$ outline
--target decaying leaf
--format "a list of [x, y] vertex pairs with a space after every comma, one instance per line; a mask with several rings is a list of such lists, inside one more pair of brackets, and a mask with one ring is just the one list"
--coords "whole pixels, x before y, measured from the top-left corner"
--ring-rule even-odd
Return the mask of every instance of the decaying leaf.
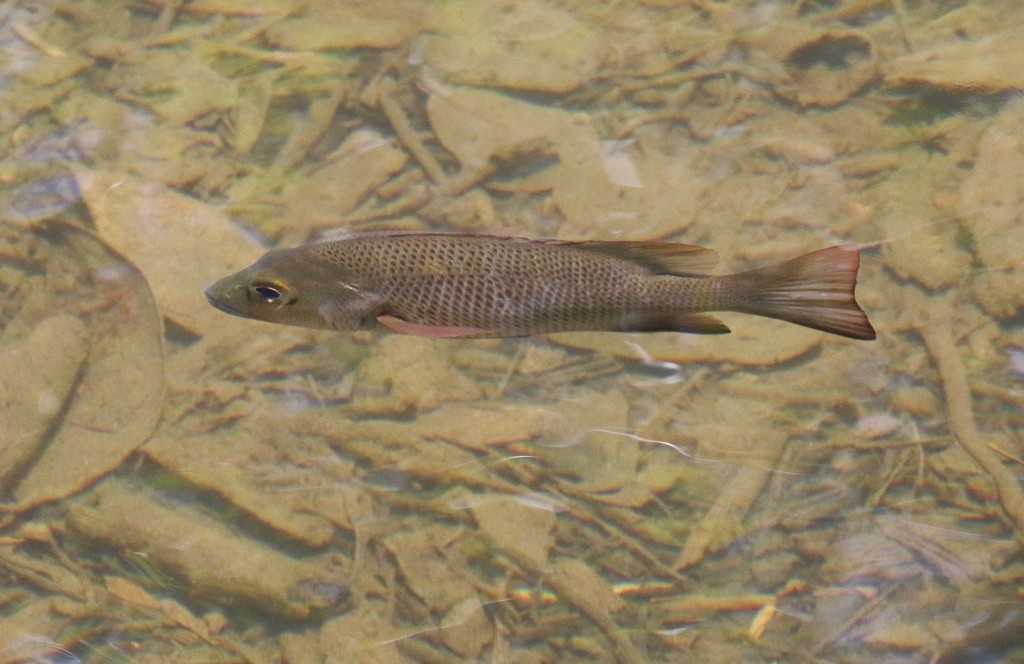
[[62, 54], [42, 58], [32, 67], [22, 72], [22, 79], [29, 83], [39, 86], [51, 85], [68, 78], [93, 65], [92, 59], [80, 54]]
[[423, 57], [427, 63], [451, 82], [472, 85], [549, 92], [567, 92], [585, 84], [593, 77], [605, 54], [599, 34], [565, 10], [538, 0], [521, 0], [511, 3], [480, 3], [469, 0], [447, 0], [429, 17], [434, 31], [423, 39]]
[[164, 501], [145, 489], [118, 482], [109, 482], [97, 488], [87, 503], [73, 506], [68, 513], [69, 525], [84, 537], [101, 542], [124, 554], [141, 555], [162, 571], [184, 582], [189, 592], [201, 597], [295, 618], [306, 618], [313, 612], [340, 608], [348, 595], [348, 583], [336, 557], [294, 558], [268, 546], [240, 535], [213, 518], [194, 509]]
[[528, 569], [537, 570], [542, 569], [546, 563], [554, 542], [552, 531], [554, 527], [557, 515], [549, 510], [525, 507], [522, 503], [511, 497], [501, 496], [494, 496], [477, 502], [472, 508], [473, 514], [481, 530], [495, 548], [505, 553]]
[[[1024, 166], [1024, 104], [1018, 100], [1009, 103], [991, 124], [981, 139], [974, 168], [963, 184], [958, 209], [960, 225], [968, 232], [974, 244], [974, 254], [986, 269], [974, 278], [975, 294], [989, 313], [1000, 318], [1012, 317], [1024, 307], [1024, 255], [1021, 250], [1024, 245], [1024, 181], [1018, 176]], [[1015, 71], [1024, 72], [1024, 64]]]
[[629, 406], [621, 392], [615, 389], [602, 392], [592, 391], [585, 405], [569, 401], [556, 404], [551, 407], [544, 422], [546, 428], [533, 448], [538, 456], [554, 470], [574, 478], [573, 490], [602, 495], [600, 499], [614, 502], [617, 495], [635, 482], [640, 444], [632, 437], [621, 435], [629, 430]]
[[[285, 16], [295, 7], [289, 0], [193, 0], [182, 7], [183, 10], [193, 13], [200, 14], [238, 16]], [[163, 7], [166, 0], [145, 0], [145, 4], [155, 7]]]
[[[375, 354], [360, 364], [356, 381], [356, 391], [363, 397], [361, 407], [378, 408], [383, 407], [397, 413], [410, 409], [431, 410], [446, 402], [477, 399], [482, 393], [482, 387], [444, 361], [452, 348], [434, 340], [409, 336], [389, 335], [380, 340]], [[377, 402], [376, 398], [382, 399], [384, 403]]]
[[579, 607], [603, 626], [611, 623], [611, 615], [624, 607], [624, 602], [615, 593], [608, 582], [604, 579], [589, 565], [583, 561], [563, 557], [558, 559], [552, 566], [551, 573], [547, 579], [567, 601]]
[[85, 324], [77, 318], [65, 315], [56, 315], [38, 322], [25, 338], [5, 333], [0, 354], [0, 366], [5, 367], [0, 379], [0, 408], [4, 413], [4, 428], [9, 436], [0, 450], [0, 486], [6, 487], [46, 440], [46, 434], [61, 410], [77, 380], [89, 352], [89, 333]]
[[270, 71], [250, 78], [239, 85], [239, 97], [238, 104], [233, 111], [232, 143], [235, 149], [240, 153], [248, 153], [258, 140], [263, 129], [269, 107], [273, 98], [273, 89], [274, 83], [279, 74], [275, 71]]
[[870, 83], [877, 75], [873, 41], [865, 31], [820, 29], [807, 23], [796, 21], [779, 21], [746, 37], [742, 40], [755, 50], [754, 56], [772, 74], [774, 90], [780, 95], [804, 107], [834, 107], [843, 103]]
[[886, 86], [899, 87], [916, 84], [929, 85], [960, 93], [983, 94], [1024, 91], [1024, 52], [1020, 47], [1020, 30], [1015, 28], [976, 39], [962, 41], [958, 39], [952, 42], [938, 45], [888, 61], [882, 67]]
[[135, 175], [145, 181], [156, 181], [171, 186], [184, 186], [202, 179], [222, 165], [212, 159], [212, 155], [220, 146], [220, 139], [212, 132], [156, 120], [152, 114], [136, 106], [77, 88], [52, 110], [54, 115], [65, 125], [76, 146], [88, 160], [101, 162], [109, 172], [122, 172]]
[[455, 604], [442, 618], [436, 638], [464, 658], [476, 659], [480, 657], [484, 649], [491, 641], [494, 634], [492, 623], [484, 609], [484, 604], [479, 597], [473, 596]]
[[574, 136], [590, 135], [596, 144], [597, 133], [587, 129], [588, 121], [583, 117], [574, 115], [562, 110], [524, 102], [502, 93], [465, 87], [443, 86], [434, 90], [428, 99], [426, 109], [433, 129], [442, 145], [456, 157], [463, 168], [476, 170], [494, 158], [506, 158], [523, 149], [542, 149], [554, 142], [573, 140]]
[[401, 653], [396, 643], [402, 640], [403, 634], [393, 626], [389, 611], [382, 601], [367, 601], [364, 605], [351, 612], [328, 621], [314, 638], [304, 639], [287, 650], [292, 653], [300, 655], [289, 662], [310, 662], [323, 660], [298, 659], [316, 649], [338, 660], [355, 664], [409, 664], [410, 660]]
[[[741, 532], [744, 517], [753, 506], [774, 470], [774, 466], [744, 465], [737, 469], [734, 475], [722, 487], [716, 501], [694, 526], [674, 564], [677, 569], [689, 567], [700, 561], [703, 557], [728, 545]], [[775, 453], [775, 458], [766, 461], [777, 461], [784, 448], [784, 440], [777, 436], [758, 436], [753, 439], [760, 448], [758, 454]], [[749, 429], [743, 428], [741, 433], [747, 433]], [[732, 434], [739, 430], [734, 428]]]
[[230, 110], [238, 104], [238, 84], [213, 69], [207, 59], [193, 51], [149, 49], [130, 52], [111, 73], [107, 83], [121, 94], [151, 109], [173, 125], [182, 125], [208, 113]]
[[338, 218], [354, 209], [368, 194], [405, 166], [407, 159], [404, 152], [395, 147], [394, 143], [371, 129], [354, 131], [325, 161], [323, 165], [307, 177], [284, 188], [281, 194], [286, 202], [282, 215], [288, 220], [288, 234], [310, 236], [314, 230], [336, 226]]
[[595, 623], [614, 647], [618, 660], [627, 664], [639, 664], [646, 659], [626, 633], [618, 628], [612, 615], [623, 608], [624, 602], [614, 592], [609, 583], [584, 561], [563, 557], [555, 561], [546, 580], [555, 590], [563, 600], [575, 607]]
[[[114, 469], [153, 433], [162, 410], [164, 387], [163, 338], [161, 322], [146, 284], [135, 269], [89, 234], [69, 226], [55, 226], [52, 251], [44, 269], [51, 284], [63, 283], [61, 290], [42, 290], [28, 302], [10, 330], [23, 329], [37, 321], [41, 325], [30, 339], [52, 328], [51, 313], [59, 310], [79, 321], [60, 328], [65, 346], [40, 365], [44, 367], [65, 353], [65, 368], [52, 367], [48, 376], [39, 376], [34, 380], [54, 380], [47, 393], [37, 391], [33, 402], [18, 406], [51, 414], [53, 435], [32, 453], [37, 456], [16, 483], [11, 493], [21, 508], [67, 496]], [[6, 474], [28, 460], [23, 456]], [[18, 381], [22, 388], [32, 381]], [[18, 359], [21, 365], [29, 356]]]
[[418, 33], [426, 8], [421, 2], [405, 0], [392, 1], [385, 4], [372, 1], [361, 0], [354, 2], [312, 4], [305, 14], [289, 18], [271, 27], [266, 34], [268, 41], [273, 45], [294, 50], [336, 50], [360, 48], [387, 48], [399, 46]]
[[101, 237], [138, 267], [148, 282], [161, 314], [190, 330], [201, 333], [231, 326], [234, 321], [212, 308], [203, 296], [204, 289], [215, 280], [248, 266], [263, 253], [263, 247], [213, 207], [173, 191], [158, 183], [147, 183], [130, 176], [83, 169], [75, 172], [79, 187]]
[[546, 409], [534, 407], [518, 407], [510, 404], [501, 408], [483, 408], [478, 404], [448, 404], [418, 418], [414, 428], [425, 437], [441, 439], [470, 450], [484, 450], [490, 447], [528, 441], [549, 430], [550, 412]]
[[476, 594], [473, 585], [462, 572], [465, 553], [458, 541], [466, 534], [461, 529], [437, 525], [391, 533], [382, 538], [382, 543], [395, 558], [409, 588], [432, 611], [446, 612], [458, 603]]
[[61, 656], [65, 650], [56, 639], [70, 621], [68, 617], [60, 615], [54, 611], [51, 599], [41, 599], [27, 604], [21, 608], [0, 618], [0, 664], [21, 664], [27, 662], [34, 662]]
[[677, 233], [695, 220], [701, 194], [710, 184], [696, 175], [691, 165], [682, 157], [638, 150], [632, 141], [603, 141], [590, 116], [519, 100], [499, 92], [461, 87], [435, 85], [427, 104], [431, 124], [441, 143], [454, 154], [464, 169], [474, 170], [493, 160], [500, 162], [529, 155], [557, 157], [531, 179], [533, 188], [552, 188], [553, 199], [565, 221], [558, 234], [561, 239], [584, 239], [594, 237], [614, 237], [621, 233], [636, 238], [653, 239]]
[[[330, 501], [331, 490], [323, 486], [325, 479], [338, 481], [342, 478], [329, 476], [324, 468], [303, 466], [303, 459], [329, 458], [329, 450], [309, 449], [313, 442], [293, 442], [285, 431], [253, 421], [249, 434], [215, 432], [186, 436], [170, 431], [159, 432], [145, 447], [143, 453], [165, 469], [201, 488], [218, 494], [272, 528], [309, 547], [324, 547], [334, 535], [334, 528], [328, 520], [315, 512], [314, 504]], [[328, 494], [321, 499], [316, 498], [317, 493]], [[300, 490], [301, 486], [308, 482], [308, 489]]]
[[148, 609], [157, 610], [160, 608], [160, 600], [155, 597], [143, 588], [121, 577], [113, 576], [107, 576], [105, 579], [105, 586], [108, 592], [120, 600], [127, 602], [136, 606]]

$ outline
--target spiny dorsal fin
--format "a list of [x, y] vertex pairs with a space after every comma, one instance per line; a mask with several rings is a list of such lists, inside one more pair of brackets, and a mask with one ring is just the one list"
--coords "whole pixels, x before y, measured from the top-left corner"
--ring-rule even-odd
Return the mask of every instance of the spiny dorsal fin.
[[718, 263], [718, 254], [714, 250], [687, 244], [652, 241], [589, 241], [587, 242], [565, 242], [564, 244], [621, 258], [642, 265], [656, 274], [666, 274], [683, 276], [690, 275], [707, 275]]

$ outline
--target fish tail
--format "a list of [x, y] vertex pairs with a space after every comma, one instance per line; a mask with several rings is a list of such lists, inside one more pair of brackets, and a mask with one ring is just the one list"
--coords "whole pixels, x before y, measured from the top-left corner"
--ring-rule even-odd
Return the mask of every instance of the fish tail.
[[859, 253], [854, 245], [842, 245], [815, 251], [780, 264], [727, 277], [736, 281], [744, 294], [742, 305], [735, 307], [739, 311], [778, 319], [850, 338], [866, 340], [874, 339], [876, 334], [867, 317], [856, 301], [854, 293], [859, 265]]

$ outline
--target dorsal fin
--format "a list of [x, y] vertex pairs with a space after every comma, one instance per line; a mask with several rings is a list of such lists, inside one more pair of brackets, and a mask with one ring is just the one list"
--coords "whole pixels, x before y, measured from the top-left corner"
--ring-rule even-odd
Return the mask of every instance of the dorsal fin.
[[714, 250], [688, 244], [653, 241], [588, 241], [586, 242], [564, 242], [578, 248], [610, 255], [643, 265], [656, 274], [685, 275], [707, 275], [718, 263], [718, 254]]
[[639, 264], [656, 274], [685, 275], [707, 275], [718, 263], [718, 254], [714, 250], [687, 244], [656, 241], [583, 241], [541, 240], [518, 237], [463, 233], [435, 233], [418, 231], [386, 230], [373, 231], [346, 232], [320, 238], [316, 243], [324, 243], [360, 237], [398, 238], [403, 237], [430, 237], [443, 236], [479, 241], [498, 240], [507, 242], [553, 244], [568, 246], [612, 256]]

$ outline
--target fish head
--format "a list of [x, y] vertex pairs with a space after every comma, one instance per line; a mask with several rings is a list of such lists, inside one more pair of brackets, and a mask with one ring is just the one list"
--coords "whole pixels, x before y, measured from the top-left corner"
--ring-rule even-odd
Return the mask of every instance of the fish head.
[[371, 327], [383, 307], [384, 298], [352, 283], [334, 266], [327, 265], [310, 256], [300, 248], [271, 251], [250, 267], [219, 280], [208, 287], [205, 294], [211, 305], [229, 314], [269, 322], [318, 329], [350, 330]]

